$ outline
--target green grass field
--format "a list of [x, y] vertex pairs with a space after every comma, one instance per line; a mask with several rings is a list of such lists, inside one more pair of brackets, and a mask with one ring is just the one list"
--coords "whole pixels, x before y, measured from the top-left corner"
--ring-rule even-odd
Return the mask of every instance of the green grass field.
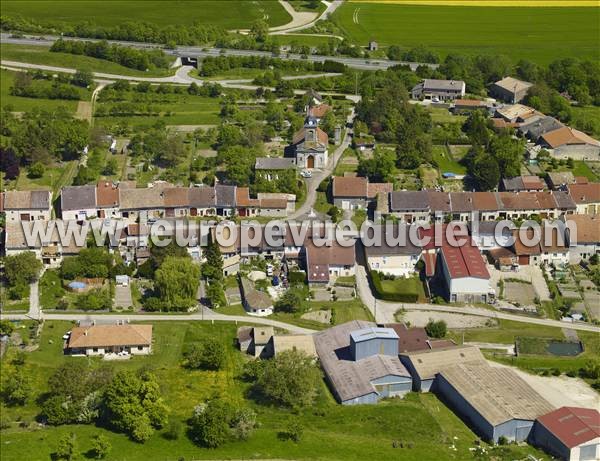
[[29, 98], [10, 95], [10, 89], [13, 84], [16, 73], [4, 69], [0, 71], [0, 103], [2, 107], [7, 106], [11, 106], [13, 112], [27, 112], [34, 108], [43, 108], [41, 109], [52, 111], [61, 106], [66, 107], [69, 112], [75, 113], [79, 102], [75, 100], [56, 100], [37, 98]]
[[547, 63], [555, 59], [572, 57], [599, 59], [597, 40], [599, 29], [599, 8], [575, 7], [571, 8], [446, 6], [406, 5], [363, 3], [344, 3], [333, 15], [334, 20], [357, 43], [366, 46], [369, 40], [374, 39], [384, 46], [395, 44], [408, 48], [419, 45], [424, 45], [444, 55], [451, 52], [470, 54], [504, 54], [516, 60], [524, 58], [540, 63]]
[[84, 69], [93, 72], [98, 72], [122, 75], [137, 76], [144, 76], [148, 77], [153, 76], [166, 76], [174, 74], [174, 70], [160, 69], [156, 69], [148, 72], [140, 71], [126, 67], [116, 63], [96, 58], [65, 53], [50, 52], [49, 47], [43, 46], [35, 46], [8, 44], [0, 44], [0, 54], [3, 60], [13, 61], [67, 68]]
[[2, 2], [2, 14], [9, 16], [21, 16], [25, 18], [32, 18], [42, 23], [55, 22], [73, 23], [87, 21], [103, 26], [113, 26], [124, 22], [137, 21], [153, 23], [159, 25], [191, 25], [196, 24], [221, 26], [228, 29], [249, 28], [254, 20], [266, 17], [270, 26], [280, 26], [290, 21], [291, 17], [278, 2], [261, 0], [249, 2], [240, 0], [232, 0], [225, 2], [214, 0], [195, 1], [191, 0], [179, 0], [170, 2], [168, 6], [162, 1], [146, 0], [142, 2], [138, 0], [115, 0], [110, 2], [95, 0], [80, 1], [56, 0], [8, 0]]
[[[154, 95], [145, 102], [160, 108], [160, 117], [163, 118], [167, 125], [186, 125], [209, 124], [218, 124], [220, 121], [219, 114], [220, 110], [219, 99], [185, 94], [171, 94], [167, 95]], [[143, 116], [118, 116], [96, 117], [94, 121], [100, 125], [107, 125], [124, 122], [132, 126], [146, 126], [153, 125], [156, 121], [158, 117], [154, 116]], [[104, 105], [110, 108], [115, 103], [109, 102], [99, 102], [96, 107]], [[131, 92], [131, 97], [135, 98], [135, 93]]]
[[[137, 357], [125, 362], [113, 362], [114, 369], [137, 369], [149, 366], [157, 376], [163, 397], [171, 410], [170, 418], [184, 422], [191, 414], [195, 405], [215, 395], [219, 395], [235, 404], [247, 405], [255, 409], [260, 426], [246, 442], [231, 442], [211, 451], [197, 447], [182, 433], [177, 441], [167, 440], [159, 431], [144, 444], [133, 443], [126, 436], [99, 427], [83, 425], [42, 427], [33, 421], [39, 411], [33, 398], [23, 407], [10, 407], [3, 411], [3, 420], [12, 422], [0, 434], [3, 460], [47, 460], [56, 449], [60, 436], [76, 433], [79, 458], [85, 459], [85, 453], [90, 449], [92, 437], [100, 433], [109, 439], [112, 449], [108, 459], [115, 461], [131, 461], [193, 459], [240, 459], [257, 458], [341, 460], [385, 459], [422, 460], [461, 460], [473, 458], [470, 449], [476, 437], [455, 415], [432, 394], [409, 394], [405, 399], [384, 401], [377, 405], [343, 406], [336, 404], [324, 383], [320, 387], [316, 403], [312, 406], [295, 412], [258, 404], [246, 398], [247, 384], [238, 378], [242, 364], [247, 358], [233, 347], [236, 325], [228, 323], [172, 322], [155, 322], [154, 327], [154, 354], [149, 357]], [[45, 322], [38, 350], [27, 354], [24, 368], [33, 381], [36, 396], [46, 391], [48, 378], [55, 368], [66, 361], [83, 360], [95, 367], [99, 360], [63, 356], [61, 336], [72, 326], [69, 322]], [[184, 348], [206, 336], [213, 336], [221, 340], [227, 356], [225, 370], [216, 372], [186, 370], [180, 365]], [[299, 420], [305, 430], [300, 443], [280, 440], [276, 434], [292, 420]], [[529, 446], [509, 446], [493, 458], [499, 460], [523, 459], [528, 454], [541, 454]], [[1, 360], [6, 367], [16, 351], [11, 350]], [[393, 440], [402, 441], [404, 448], [392, 448]]]
[[432, 151], [433, 149], [433, 160], [437, 163], [440, 173], [451, 172], [457, 174], [462, 175], [466, 174], [466, 168], [454, 159], [448, 152], [445, 146], [434, 145]]

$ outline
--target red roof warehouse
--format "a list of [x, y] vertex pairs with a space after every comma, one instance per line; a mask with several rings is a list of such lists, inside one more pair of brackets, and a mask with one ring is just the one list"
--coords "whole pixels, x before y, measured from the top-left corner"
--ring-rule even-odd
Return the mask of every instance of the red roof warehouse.
[[549, 452], [565, 460], [595, 460], [600, 459], [600, 413], [593, 409], [570, 407], [562, 407], [537, 419], [533, 435], [534, 443]]

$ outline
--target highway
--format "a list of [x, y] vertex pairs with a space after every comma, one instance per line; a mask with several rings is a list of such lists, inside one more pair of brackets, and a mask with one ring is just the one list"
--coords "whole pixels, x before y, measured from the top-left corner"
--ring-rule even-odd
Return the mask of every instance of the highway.
[[[185, 57], [201, 59], [210, 56], [216, 57], [221, 56], [250, 56], [273, 57], [288, 60], [295, 60], [315, 62], [333, 61], [342, 63], [351, 68], [362, 70], [376, 70], [385, 69], [398, 65], [407, 65], [413, 70], [420, 66], [427, 66], [434, 69], [439, 65], [428, 63], [414, 63], [381, 59], [374, 59], [354, 58], [341, 56], [303, 55], [291, 53], [283, 53], [276, 55], [269, 51], [225, 49], [210, 47], [186, 46], [178, 46], [173, 49], [165, 49], [161, 44], [108, 40], [109, 43], [138, 48], [161, 48], [167, 54], [179, 57]], [[20, 37], [13, 37], [8, 33], [0, 33], [0, 43], [36, 46], [50, 46], [60, 37], [48, 35], [41, 36], [27, 35]], [[65, 40], [98, 41], [94, 39], [72, 37], [64, 37]]]

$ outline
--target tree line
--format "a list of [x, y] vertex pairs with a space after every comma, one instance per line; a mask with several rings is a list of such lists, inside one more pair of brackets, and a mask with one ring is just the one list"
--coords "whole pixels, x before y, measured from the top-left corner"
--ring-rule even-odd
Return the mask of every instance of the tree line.
[[48, 19], [43, 21], [27, 18], [2, 15], [0, 19], [0, 29], [4, 31], [16, 31], [43, 34], [56, 34], [60, 33], [68, 37], [81, 37], [108, 40], [133, 41], [151, 43], [159, 43], [171, 46], [179, 45], [196, 45], [211, 42], [228, 33], [223, 28], [213, 25], [194, 24], [190, 25], [179, 24], [175, 25], [160, 25], [139, 21], [129, 21], [111, 26], [98, 24], [93, 21], [93, 16], [88, 17], [85, 21], [70, 23]]
[[143, 50], [125, 46], [110, 44], [105, 40], [96, 42], [86, 41], [64, 40], [60, 38], [55, 41], [50, 49], [51, 52], [60, 52], [78, 55], [82, 55], [114, 62], [126, 67], [143, 71], [156, 68], [161, 69], [168, 69], [170, 65], [170, 61], [166, 54], [160, 49]]

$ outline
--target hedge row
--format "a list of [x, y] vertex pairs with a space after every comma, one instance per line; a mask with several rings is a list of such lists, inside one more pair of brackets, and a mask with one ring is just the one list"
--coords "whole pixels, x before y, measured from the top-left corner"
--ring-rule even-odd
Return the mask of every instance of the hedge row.
[[418, 293], [392, 293], [384, 291], [382, 286], [381, 279], [381, 274], [375, 271], [371, 271], [370, 276], [371, 284], [377, 298], [388, 301], [411, 303], [416, 303], [418, 300]]

